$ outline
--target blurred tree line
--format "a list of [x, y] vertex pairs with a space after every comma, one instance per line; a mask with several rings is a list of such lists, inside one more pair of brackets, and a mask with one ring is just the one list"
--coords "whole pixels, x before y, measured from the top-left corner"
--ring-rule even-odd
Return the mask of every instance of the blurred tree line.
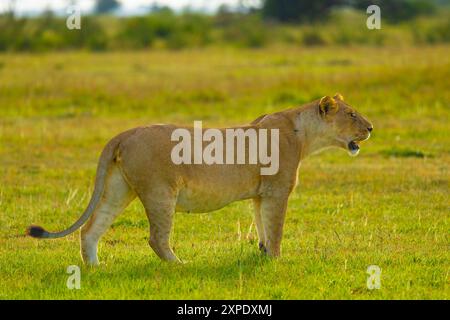
[[333, 8], [345, 6], [354, 8], [365, 11], [369, 5], [378, 5], [382, 11], [382, 16], [392, 22], [398, 22], [414, 18], [419, 15], [430, 14], [434, 13], [438, 5], [449, 4], [448, 0], [439, 1], [423, 0], [316, 0], [312, 1], [308, 0], [263, 0], [262, 12], [265, 18], [273, 19], [283, 22], [306, 22], [319, 21], [325, 19]]
[[99, 14], [111, 12], [119, 8], [121, 3], [116, 0], [97, 0], [95, 4], [94, 12], [95, 12]]
[[[245, 8], [245, 10], [232, 10], [223, 4], [214, 15], [185, 11], [177, 14], [169, 8], [154, 5], [146, 16], [120, 17], [110, 14], [119, 8], [120, 2], [113, 0], [97, 0], [94, 14], [82, 15], [81, 30], [68, 30], [66, 26], [66, 17], [56, 15], [49, 10], [37, 17], [15, 16], [13, 9], [0, 15], [0, 51], [34, 51], [84, 49], [93, 50], [122, 49], [164, 48], [177, 49], [187, 47], [201, 47], [213, 44], [249, 47], [261, 47], [273, 42], [280, 42], [303, 45], [328, 45], [368, 44], [379, 45], [408, 41], [412, 43], [435, 43], [450, 42], [449, 0], [426, 1], [422, 0], [263, 0], [261, 8]], [[370, 31], [365, 27], [366, 9], [369, 4], [378, 4], [381, 8], [384, 30], [376, 32]]]

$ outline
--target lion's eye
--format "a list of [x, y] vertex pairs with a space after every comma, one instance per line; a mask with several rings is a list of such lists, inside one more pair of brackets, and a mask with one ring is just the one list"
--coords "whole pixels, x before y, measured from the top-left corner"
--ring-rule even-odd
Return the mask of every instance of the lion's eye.
[[353, 112], [351, 114], [350, 112], [350, 116], [353, 118], [356, 118], [356, 114]]

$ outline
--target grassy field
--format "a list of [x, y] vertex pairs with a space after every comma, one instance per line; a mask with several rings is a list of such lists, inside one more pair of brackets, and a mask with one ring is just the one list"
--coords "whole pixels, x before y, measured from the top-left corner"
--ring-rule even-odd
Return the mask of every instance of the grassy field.
[[[38, 55], [0, 54], [0, 299], [130, 299], [221, 299], [423, 299], [450, 298], [449, 192], [450, 136], [449, 124], [450, 78], [450, 46], [410, 48], [339, 47], [311, 48], [273, 47], [259, 50], [215, 49], [118, 53], [51, 53]], [[172, 243], [177, 255], [188, 263], [181, 265], [162, 263], [148, 246], [148, 223], [142, 206], [137, 200], [120, 216], [101, 241], [99, 257], [103, 264], [97, 269], [82, 268], [81, 290], [68, 290], [66, 267], [80, 264], [78, 232], [63, 239], [49, 241], [26, 238], [23, 233], [29, 224], [38, 223], [51, 230], [61, 230], [77, 219], [87, 204], [92, 190], [97, 158], [108, 139], [127, 128], [150, 123], [192, 124], [193, 120], [203, 120], [206, 126], [245, 124], [261, 114], [299, 105], [336, 92], [342, 93], [347, 100], [374, 123], [372, 139], [364, 143], [359, 158], [350, 158], [341, 150], [331, 150], [302, 162], [299, 185], [290, 198], [281, 259], [271, 260], [259, 255], [250, 202], [235, 203], [211, 214], [176, 214]], [[366, 269], [370, 264], [382, 267], [381, 290], [368, 290]]]

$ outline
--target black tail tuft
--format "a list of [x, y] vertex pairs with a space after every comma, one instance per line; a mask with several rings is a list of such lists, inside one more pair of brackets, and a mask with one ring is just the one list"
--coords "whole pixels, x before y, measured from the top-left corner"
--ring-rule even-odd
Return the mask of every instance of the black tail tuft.
[[27, 228], [26, 234], [32, 237], [37, 238], [43, 238], [46, 233], [47, 233], [42, 227], [38, 226], [36, 226], [32, 225]]

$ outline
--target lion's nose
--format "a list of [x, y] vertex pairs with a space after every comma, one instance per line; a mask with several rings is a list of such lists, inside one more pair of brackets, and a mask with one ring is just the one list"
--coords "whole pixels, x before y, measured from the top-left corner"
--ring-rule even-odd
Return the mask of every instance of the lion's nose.
[[366, 129], [370, 132], [372, 132], [373, 128], [372, 126], [371, 126]]

